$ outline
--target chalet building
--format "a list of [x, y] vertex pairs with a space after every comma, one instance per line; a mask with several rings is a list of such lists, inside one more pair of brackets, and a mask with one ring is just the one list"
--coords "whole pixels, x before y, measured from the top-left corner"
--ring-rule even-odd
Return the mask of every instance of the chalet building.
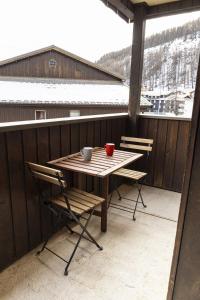
[[155, 91], [143, 91], [142, 93], [142, 97], [149, 101], [152, 105], [152, 107], [148, 109], [151, 112], [160, 114], [171, 113], [178, 115], [183, 115], [187, 109], [188, 104], [192, 103], [192, 92], [188, 93], [181, 91], [174, 92], [172, 91], [161, 92]]
[[[97, 65], [84, 59], [55, 46], [45, 48], [22, 55], [0, 62], [0, 122], [50, 118], [57, 118], [93, 114], [101, 114], [119, 112], [127, 112], [129, 93], [129, 89], [121, 76], [108, 71]], [[146, 99], [141, 100], [143, 110], [151, 104]]]

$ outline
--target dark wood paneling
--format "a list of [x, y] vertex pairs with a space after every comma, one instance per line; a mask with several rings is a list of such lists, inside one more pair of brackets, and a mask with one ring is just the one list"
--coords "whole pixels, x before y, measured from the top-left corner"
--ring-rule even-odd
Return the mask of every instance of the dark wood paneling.
[[105, 144], [107, 141], [106, 132], [107, 128], [106, 123], [107, 122], [101, 121], [101, 136], [100, 137], [101, 145], [103, 148]]
[[[87, 143], [87, 137], [88, 123], [83, 123], [82, 125], [81, 123], [80, 130], [80, 149], [81, 149], [86, 146], [88, 146]], [[86, 190], [87, 188], [87, 176], [85, 175], [79, 174], [79, 188]]]
[[[79, 151], [80, 151], [80, 125], [78, 124], [72, 124], [71, 127], [71, 153], [75, 153]], [[79, 187], [80, 183], [80, 179], [79, 174], [75, 173], [73, 173], [71, 179], [72, 179], [72, 183], [75, 187]]]
[[[146, 167], [148, 174], [146, 180], [147, 183], [151, 185], [154, 185], [154, 175], [156, 178], [155, 169], [156, 150], [156, 146], [158, 142], [157, 138], [158, 126], [158, 120], [154, 119], [152, 119], [151, 122], [148, 122], [147, 137], [148, 138], [150, 138], [154, 140], [153, 146], [153, 150], [150, 155], [148, 161], [148, 163], [145, 159]], [[139, 132], [138, 135], [139, 136], [140, 136]]]
[[138, 136], [141, 137], [151, 138], [154, 140], [152, 153], [150, 155], [149, 160], [146, 164], [145, 159], [141, 159], [136, 165], [139, 169], [148, 171], [148, 175], [146, 181], [147, 184], [157, 187], [164, 188], [175, 191], [181, 192], [183, 179], [187, 156], [187, 151], [190, 129], [190, 121], [178, 120], [156, 119], [141, 117], [139, 120], [138, 132]]
[[[42, 239], [41, 232], [41, 226], [40, 203], [38, 195], [37, 197], [37, 192], [34, 180], [31, 174], [31, 173], [26, 165], [24, 165], [25, 171], [25, 190], [27, 203], [28, 223], [29, 241], [30, 249], [34, 248], [34, 247], [40, 243]], [[29, 130], [23, 131], [23, 141], [24, 161], [27, 162], [37, 162], [37, 149], [36, 130], [31, 129]]]
[[[89, 124], [88, 122], [87, 133], [87, 144], [89, 147], [93, 147], [95, 146], [94, 141], [94, 122], [90, 122]], [[87, 178], [86, 183], [87, 181], [86, 189], [88, 192], [92, 192], [94, 187], [94, 178], [90, 176], [87, 176]]]
[[106, 136], [106, 140], [107, 138], [106, 142], [111, 143], [112, 141], [112, 121], [111, 120], [107, 120], [107, 125]]
[[187, 156], [187, 151], [189, 139], [190, 130], [190, 126], [188, 126], [188, 122], [180, 122], [179, 125], [178, 135], [176, 151], [175, 165], [174, 170], [173, 185], [173, 189], [176, 190], [182, 190], [183, 180]]
[[[48, 161], [50, 160], [50, 152], [49, 133], [49, 129], [47, 128], [41, 128], [37, 129], [37, 151], [38, 161], [39, 163], [44, 164]], [[50, 235], [53, 231], [53, 226], [52, 217], [49, 211], [41, 204], [41, 218], [42, 236], [43, 240]], [[41, 184], [41, 188], [43, 188], [43, 184]], [[49, 191], [49, 195], [51, 193], [50, 189]]]
[[154, 165], [154, 185], [158, 187], [162, 187], [163, 185], [163, 179], [164, 171], [163, 173], [165, 158], [166, 150], [167, 130], [167, 121], [165, 120], [163, 120], [158, 123], [157, 136], [153, 140], [157, 142], [152, 146], [156, 148], [155, 154]]
[[8, 171], [6, 142], [5, 141], [5, 134], [0, 133], [0, 166], [1, 164], [0, 171], [0, 196], [1, 194], [0, 201], [0, 269], [2, 269], [11, 263], [15, 258], [15, 245], [13, 227], [12, 212], [12, 208], [10, 196], [9, 177]]
[[[0, 174], [0, 190], [1, 194], [0, 205], [0, 269], [4, 268], [36, 246], [48, 236], [53, 234], [54, 230], [54, 221], [51, 214], [46, 210], [38, 196], [34, 181], [25, 165], [25, 161], [32, 161], [44, 164], [51, 159], [79, 151], [81, 147], [88, 145], [95, 146], [104, 145], [106, 141], [111, 141], [118, 145], [121, 135], [126, 135], [126, 116], [119, 119], [86, 121], [82, 123], [70, 124], [20, 130], [0, 134], [0, 161], [1, 165]], [[94, 180], [90, 178], [82, 184], [82, 188], [91, 190], [98, 194], [100, 190], [100, 180]], [[73, 179], [73, 184], [79, 187], [80, 181], [78, 174], [74, 174]], [[41, 189], [46, 189], [46, 185], [40, 184]], [[52, 189], [47, 189], [50, 196]]]
[[167, 189], [168, 189], [172, 188], [173, 184], [174, 173], [174, 169], [176, 157], [177, 140], [178, 136], [178, 130], [179, 122], [177, 121], [168, 121], [168, 125], [166, 139], [166, 146], [165, 161], [163, 177], [163, 187]]
[[70, 154], [70, 125], [64, 125], [62, 126], [61, 127], [61, 156], [65, 156], [69, 154]]
[[[94, 145], [98, 147], [101, 146], [101, 125], [100, 121], [96, 121], [95, 123], [94, 121]], [[100, 195], [100, 179], [98, 178], [94, 178], [94, 193], [98, 195]]]
[[12, 204], [12, 211], [14, 234], [14, 240], [16, 252], [16, 257], [20, 257], [24, 254], [29, 250], [29, 233], [27, 211], [27, 204], [25, 196], [25, 191], [24, 168], [24, 161], [22, 144], [22, 140], [21, 131], [7, 133], [7, 141], [8, 161], [10, 180], [10, 192]]

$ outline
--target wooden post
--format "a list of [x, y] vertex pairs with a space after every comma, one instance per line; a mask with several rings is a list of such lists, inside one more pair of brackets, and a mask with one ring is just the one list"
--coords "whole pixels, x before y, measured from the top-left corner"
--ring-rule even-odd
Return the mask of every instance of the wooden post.
[[143, 62], [144, 52], [145, 27], [146, 23], [146, 16], [147, 4], [138, 4], [140, 5], [135, 5], [134, 14], [133, 40], [132, 51], [131, 71], [130, 78], [130, 86], [129, 103], [128, 107], [129, 117], [129, 132], [130, 136], [137, 134], [137, 115], [139, 114], [140, 110], [141, 83], [142, 81]]

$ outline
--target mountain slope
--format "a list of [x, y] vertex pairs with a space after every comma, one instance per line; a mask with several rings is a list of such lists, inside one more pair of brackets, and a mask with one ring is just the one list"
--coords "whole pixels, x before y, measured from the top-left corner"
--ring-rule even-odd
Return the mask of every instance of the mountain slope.
[[[143, 78], [143, 87], [151, 90], [156, 88], [163, 89], [194, 88], [199, 57], [200, 49], [200, 18], [192, 22], [187, 23], [179, 27], [170, 29], [154, 35], [146, 39], [145, 44]], [[118, 51], [109, 53], [101, 57], [97, 62], [100, 65], [129, 79], [130, 74], [131, 56], [131, 46]]]

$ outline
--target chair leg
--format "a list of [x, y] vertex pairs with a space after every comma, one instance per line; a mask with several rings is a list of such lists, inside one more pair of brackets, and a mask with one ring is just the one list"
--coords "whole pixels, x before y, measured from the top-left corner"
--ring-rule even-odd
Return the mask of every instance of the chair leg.
[[65, 224], [65, 228], [66, 227], [72, 235], [74, 232], [68, 224]]
[[49, 236], [45, 241], [41, 249], [42, 250], [37, 251], [36, 255], [38, 255], [36, 256], [40, 255], [41, 251], [42, 253], [45, 248], [50, 238]]
[[[90, 240], [89, 241], [95, 244], [99, 250], [103, 250], [103, 247], [99, 245], [90, 233], [88, 232], [87, 227], [87, 222], [84, 227], [83, 225], [76, 217], [74, 214], [74, 218], [75, 218], [78, 220], [75, 222], [79, 223], [78, 224], [84, 231], [88, 236]], [[95, 209], [93, 209], [88, 219], [88, 220], [92, 217], [94, 210]]]
[[141, 185], [141, 189], [140, 190], [138, 189], [141, 201], [144, 208], [148, 207], [147, 206], [144, 202], [143, 197], [141, 192], [142, 188], [142, 183]]
[[108, 209], [110, 206], [114, 191], [116, 191], [118, 195], [119, 198], [117, 199], [120, 200], [122, 199], [122, 197], [118, 189], [115, 179], [114, 180], [114, 190], [111, 194], [108, 204]]
[[81, 233], [74, 249], [71, 255], [64, 272], [64, 275], [68, 275], [68, 269], [76, 252], [77, 249], [82, 238], [84, 233], [86, 232], [89, 237], [90, 237], [100, 250], [104, 249], [98, 245], [98, 244], [89, 233], [86, 228], [87, 228], [88, 225], [93, 213], [94, 209], [93, 209], [85, 225], [86, 226], [83, 226], [76, 216], [73, 213], [72, 215], [75, 220], [80, 226], [82, 228], [82, 232]]
[[137, 181], [138, 194], [135, 206], [133, 214], [133, 220], [136, 221], [135, 215], [138, 203], [140, 195], [141, 195], [141, 191], [142, 185], [139, 186], [139, 184]]
[[113, 193], [112, 191], [110, 198], [108, 202], [108, 209], [110, 206], [111, 202], [113, 194]]
[[116, 188], [116, 192], [117, 192], [119, 198], [117, 199], [120, 200], [122, 199], [122, 197], [118, 189], [119, 188]]

